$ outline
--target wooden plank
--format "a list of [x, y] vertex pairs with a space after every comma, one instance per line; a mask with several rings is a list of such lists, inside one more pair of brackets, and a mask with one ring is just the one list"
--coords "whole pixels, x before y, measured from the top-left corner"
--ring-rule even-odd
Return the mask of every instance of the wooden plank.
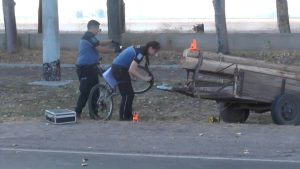
[[[234, 70], [237, 66], [238, 68], [255, 72], [268, 74], [276, 76], [281, 76], [287, 78], [296, 79], [300, 79], [300, 74], [298, 73], [284, 71], [276, 69], [265, 68], [245, 65], [222, 62], [211, 60], [203, 59], [202, 64], [200, 68], [200, 71], [204, 71], [218, 73], [222, 73], [232, 75], [234, 74]], [[188, 58], [185, 63], [181, 66], [187, 69], [194, 69], [196, 64], [194, 63], [198, 63], [198, 59], [196, 58]]]
[[[239, 96], [242, 97], [251, 97], [256, 99], [260, 101], [268, 102], [272, 102], [277, 96], [281, 94], [281, 91], [282, 81], [284, 78], [277, 76], [270, 75], [246, 70], [240, 70], [240, 74], [242, 73], [244, 74], [243, 81], [242, 86], [243, 84], [243, 88]], [[295, 94], [300, 96], [300, 81], [298, 80], [286, 79], [286, 87], [285, 92]]]
[[253, 66], [257, 67], [273, 69], [289, 72], [300, 73], [300, 67], [293, 66], [287, 65], [270, 63], [260, 60], [248, 58], [245, 58], [236, 56], [219, 54], [211, 52], [203, 52], [203, 55], [204, 59], [209, 60], [221, 61], [223, 62], [239, 64], [244, 65]]
[[217, 73], [218, 72], [233, 75], [234, 75], [234, 71], [236, 67], [239, 69], [248, 70], [254, 72], [272, 75], [275, 76], [279, 76], [281, 77], [293, 79], [300, 80], [300, 74], [289, 72], [282, 71], [273, 69], [257, 67], [253, 66], [249, 66], [245, 65], [235, 64], [223, 62], [214, 61], [212, 60], [208, 60], [204, 59], [201, 66], [200, 70], [202, 71], [215, 72]]
[[181, 58], [179, 63], [182, 68], [186, 69], [190, 69], [195, 70], [202, 56], [202, 52], [196, 51], [195, 52], [191, 51], [189, 50], [191, 49], [186, 49], [185, 51], [184, 49], [183, 56]]
[[207, 74], [199, 73], [199, 75], [195, 80], [196, 84], [198, 82], [205, 82], [209, 83], [222, 84], [220, 85], [228, 83], [233, 80], [233, 76], [224, 76], [217, 74]]
[[219, 86], [215, 87], [196, 87], [196, 91], [197, 90], [201, 93], [212, 93], [216, 92], [217, 93], [232, 94], [233, 92], [233, 86], [229, 86], [222, 88], [222, 86]]
[[[219, 62], [223, 62], [231, 64], [235, 64], [255, 67], [260, 68], [272, 69], [285, 72], [296, 73], [300, 73], [300, 67], [292, 66], [288, 65], [278, 64], [269, 63], [264, 61], [253, 59], [239, 57], [235, 56], [225, 55], [209, 52], [202, 52], [203, 58], [204, 61], [210, 60]], [[199, 61], [200, 60], [196, 57], [190, 57], [186, 56], [181, 58], [181, 67], [187, 69], [195, 69], [196, 66]]]
[[181, 68], [186, 69], [190, 69], [195, 70], [197, 65], [199, 61], [199, 60], [198, 58], [186, 57], [182, 57], [182, 60], [181, 58], [179, 65], [180, 63]]

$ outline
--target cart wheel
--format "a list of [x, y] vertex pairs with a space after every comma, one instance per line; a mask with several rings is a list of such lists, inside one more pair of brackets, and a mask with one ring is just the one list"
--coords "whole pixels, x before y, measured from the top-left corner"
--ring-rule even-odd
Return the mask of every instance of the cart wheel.
[[300, 124], [300, 98], [294, 95], [290, 94], [282, 94], [276, 98], [272, 105], [271, 111], [271, 115], [274, 123], [280, 125], [296, 125]]
[[236, 105], [228, 103], [219, 103], [219, 109], [220, 117], [224, 122], [231, 123], [245, 123], [249, 116], [249, 110], [247, 109], [241, 109], [236, 106]]

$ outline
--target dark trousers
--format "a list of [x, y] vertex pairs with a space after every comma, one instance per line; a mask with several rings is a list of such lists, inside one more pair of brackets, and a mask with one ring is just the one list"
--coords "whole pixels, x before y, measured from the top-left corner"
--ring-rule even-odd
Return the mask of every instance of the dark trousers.
[[[91, 65], [92, 66], [77, 66], [77, 73], [80, 83], [79, 89], [80, 91], [80, 95], [78, 99], [76, 108], [75, 109], [77, 116], [80, 116], [82, 112], [82, 110], [85, 106], [89, 96], [90, 92], [93, 87], [99, 83], [99, 81], [96, 67]], [[99, 93], [100, 92], [94, 92], [96, 93], [93, 97], [93, 99], [92, 106], [95, 114], [97, 114], [97, 104], [96, 104]]]
[[132, 120], [133, 115], [132, 114], [132, 106], [134, 98], [134, 93], [133, 88], [131, 82], [131, 78], [127, 69], [119, 68], [115, 66], [112, 66], [112, 72], [118, 84], [118, 87], [122, 98], [120, 106], [119, 115], [120, 113], [120, 120]]

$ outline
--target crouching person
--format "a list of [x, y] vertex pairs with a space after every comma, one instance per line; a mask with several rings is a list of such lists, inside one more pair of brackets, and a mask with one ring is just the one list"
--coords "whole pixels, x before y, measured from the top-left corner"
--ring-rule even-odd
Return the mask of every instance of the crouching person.
[[122, 99], [121, 100], [120, 108], [119, 112], [121, 121], [131, 121], [133, 116], [132, 110], [132, 106], [134, 98], [134, 93], [133, 88], [131, 82], [131, 76], [138, 78], [145, 81], [151, 81], [153, 77], [149, 76], [145, 76], [141, 75], [138, 71], [138, 65], [146, 58], [146, 64], [150, 65], [149, 64], [149, 57], [154, 57], [160, 48], [160, 44], [156, 41], [152, 41], [143, 46], [131, 46], [122, 51], [114, 60], [112, 64], [112, 72], [117, 82], [119, 90], [121, 94]]

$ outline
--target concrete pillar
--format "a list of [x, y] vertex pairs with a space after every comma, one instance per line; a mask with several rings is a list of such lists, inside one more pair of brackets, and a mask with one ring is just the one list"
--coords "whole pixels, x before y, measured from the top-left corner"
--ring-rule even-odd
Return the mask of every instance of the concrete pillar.
[[43, 65], [44, 77], [46, 81], [57, 81], [61, 80], [60, 63], [60, 50], [59, 29], [58, 7], [58, 5], [57, 0], [42, 0], [42, 4], [43, 36]]

